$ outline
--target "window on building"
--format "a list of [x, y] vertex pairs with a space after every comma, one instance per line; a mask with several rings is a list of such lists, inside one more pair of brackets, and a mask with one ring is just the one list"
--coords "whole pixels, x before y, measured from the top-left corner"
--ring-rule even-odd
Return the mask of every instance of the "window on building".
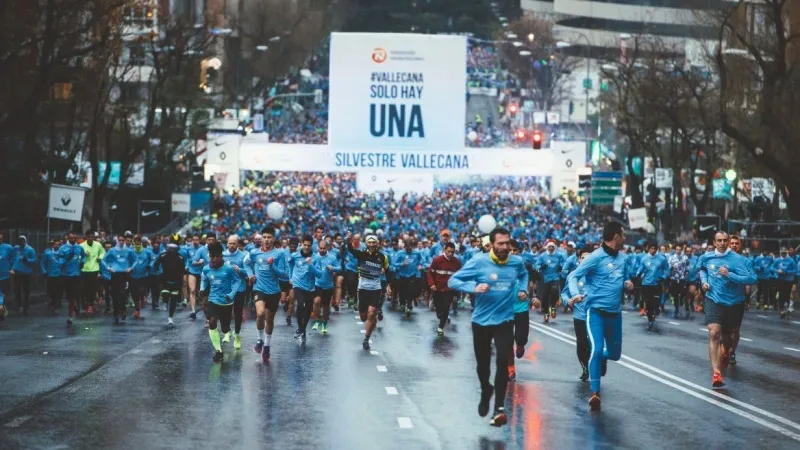
[[68, 82], [58, 82], [53, 84], [52, 89], [52, 99], [58, 101], [66, 101], [72, 99], [72, 83]]

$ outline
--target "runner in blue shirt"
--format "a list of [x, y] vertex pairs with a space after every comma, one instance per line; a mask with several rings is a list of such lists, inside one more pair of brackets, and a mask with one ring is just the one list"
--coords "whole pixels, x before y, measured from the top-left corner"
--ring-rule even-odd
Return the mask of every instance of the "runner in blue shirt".
[[[591, 343], [589, 339], [586, 323], [586, 302], [574, 302], [569, 291], [569, 287], [566, 283], [561, 293], [561, 298], [564, 303], [569, 305], [573, 310], [573, 322], [576, 339], [577, 357], [582, 368], [582, 372], [579, 379], [584, 382], [589, 381], [589, 361], [591, 350]], [[586, 295], [586, 279], [583, 277], [577, 280], [579, 295]], [[579, 260], [578, 265], [586, 260], [591, 253], [582, 251], [578, 254]]]
[[230, 264], [224, 264], [222, 245], [216, 241], [208, 245], [209, 265], [204, 267], [201, 278], [201, 290], [207, 298], [207, 315], [209, 327], [209, 336], [215, 351], [213, 362], [221, 362], [223, 358], [220, 333], [217, 327], [218, 320], [223, 333], [227, 333], [230, 329], [233, 309], [234, 299], [243, 281], [241, 277]]
[[[331, 301], [334, 295], [334, 275], [341, 270], [338, 256], [328, 250], [329, 243], [323, 239], [318, 242], [318, 253], [314, 259], [315, 277], [315, 286], [314, 313], [316, 317], [321, 319], [316, 321], [312, 327], [313, 330], [320, 329], [321, 333], [326, 334], [328, 330], [328, 322], [330, 314]], [[320, 306], [322, 310], [320, 316]]]
[[275, 228], [267, 227], [262, 230], [262, 247], [251, 252], [250, 257], [253, 273], [250, 280], [253, 285], [253, 292], [255, 297], [257, 338], [254, 351], [262, 356], [262, 362], [269, 362], [271, 340], [274, 324], [274, 319], [277, 312], [281, 298], [280, 278], [284, 278], [288, 276], [284, 271], [284, 252], [279, 248], [275, 248]]

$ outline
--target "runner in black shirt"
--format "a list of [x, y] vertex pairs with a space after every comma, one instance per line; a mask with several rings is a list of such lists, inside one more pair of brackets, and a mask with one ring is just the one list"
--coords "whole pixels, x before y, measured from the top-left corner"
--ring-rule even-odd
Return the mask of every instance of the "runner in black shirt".
[[154, 268], [156, 272], [161, 268], [163, 268], [161, 279], [162, 286], [161, 295], [164, 302], [169, 304], [169, 311], [168, 326], [174, 326], [173, 317], [177, 304], [180, 300], [183, 280], [186, 267], [184, 258], [180, 255], [179, 248], [180, 237], [177, 234], [172, 236], [166, 252], [159, 255], [154, 262]]
[[385, 254], [378, 251], [379, 238], [371, 234], [366, 237], [367, 250], [363, 251], [357, 248], [353, 248], [351, 244], [341, 247], [343, 253], [350, 252], [358, 261], [358, 307], [361, 320], [365, 323], [365, 338], [363, 344], [363, 350], [370, 350], [369, 338], [377, 323], [376, 317], [381, 298], [382, 287], [381, 282], [382, 275], [389, 267], [388, 259]]

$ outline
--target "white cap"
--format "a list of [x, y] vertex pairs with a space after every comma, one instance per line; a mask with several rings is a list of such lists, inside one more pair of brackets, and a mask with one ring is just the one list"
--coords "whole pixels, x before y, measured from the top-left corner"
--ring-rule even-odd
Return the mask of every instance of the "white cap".
[[576, 246], [575, 242], [571, 241], [570, 240], [567, 244], [568, 248], [569, 247], [575, 248]]
[[366, 242], [378, 242], [379, 240], [377, 236], [373, 234], [371, 234], [366, 237]]

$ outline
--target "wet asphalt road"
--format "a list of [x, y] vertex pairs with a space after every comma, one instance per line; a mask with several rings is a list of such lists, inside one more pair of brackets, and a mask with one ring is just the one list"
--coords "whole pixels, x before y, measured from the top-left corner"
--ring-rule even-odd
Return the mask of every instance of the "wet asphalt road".
[[115, 328], [103, 314], [79, 320], [69, 332], [62, 316], [51, 317], [38, 307], [28, 319], [11, 316], [0, 324], [0, 440], [1, 449], [82, 449], [86, 448], [157, 449], [227, 448], [259, 449], [591, 449], [599, 448], [660, 449], [800, 448], [800, 314], [783, 322], [772, 312], [747, 312], [736, 366], [726, 371], [726, 389], [712, 393], [705, 332], [699, 313], [690, 320], [660, 316], [655, 332], [647, 332], [645, 320], [629, 310], [624, 316], [623, 360], [611, 364], [603, 381], [603, 411], [597, 414], [588, 412], [588, 384], [579, 382], [571, 316], [561, 315], [549, 326], [540, 325], [540, 315], [532, 316], [530, 351], [517, 365], [517, 381], [510, 385], [506, 407], [510, 414], [510, 425], [496, 430], [476, 414], [478, 395], [468, 311], [454, 318], [443, 339], [435, 337], [436, 315], [420, 307], [409, 321], [389, 312], [373, 336], [373, 353], [361, 351], [362, 326], [349, 308], [333, 315], [328, 336], [311, 332], [305, 348], [298, 345], [280, 312], [273, 339], [272, 361], [264, 366], [250, 348], [255, 339], [254, 322], [246, 321], [243, 332], [245, 347], [237, 353], [226, 343], [224, 363], [215, 365], [203, 321], [190, 322], [187, 312], [179, 310], [176, 328], [166, 329], [166, 312], [145, 312], [142, 319]]

